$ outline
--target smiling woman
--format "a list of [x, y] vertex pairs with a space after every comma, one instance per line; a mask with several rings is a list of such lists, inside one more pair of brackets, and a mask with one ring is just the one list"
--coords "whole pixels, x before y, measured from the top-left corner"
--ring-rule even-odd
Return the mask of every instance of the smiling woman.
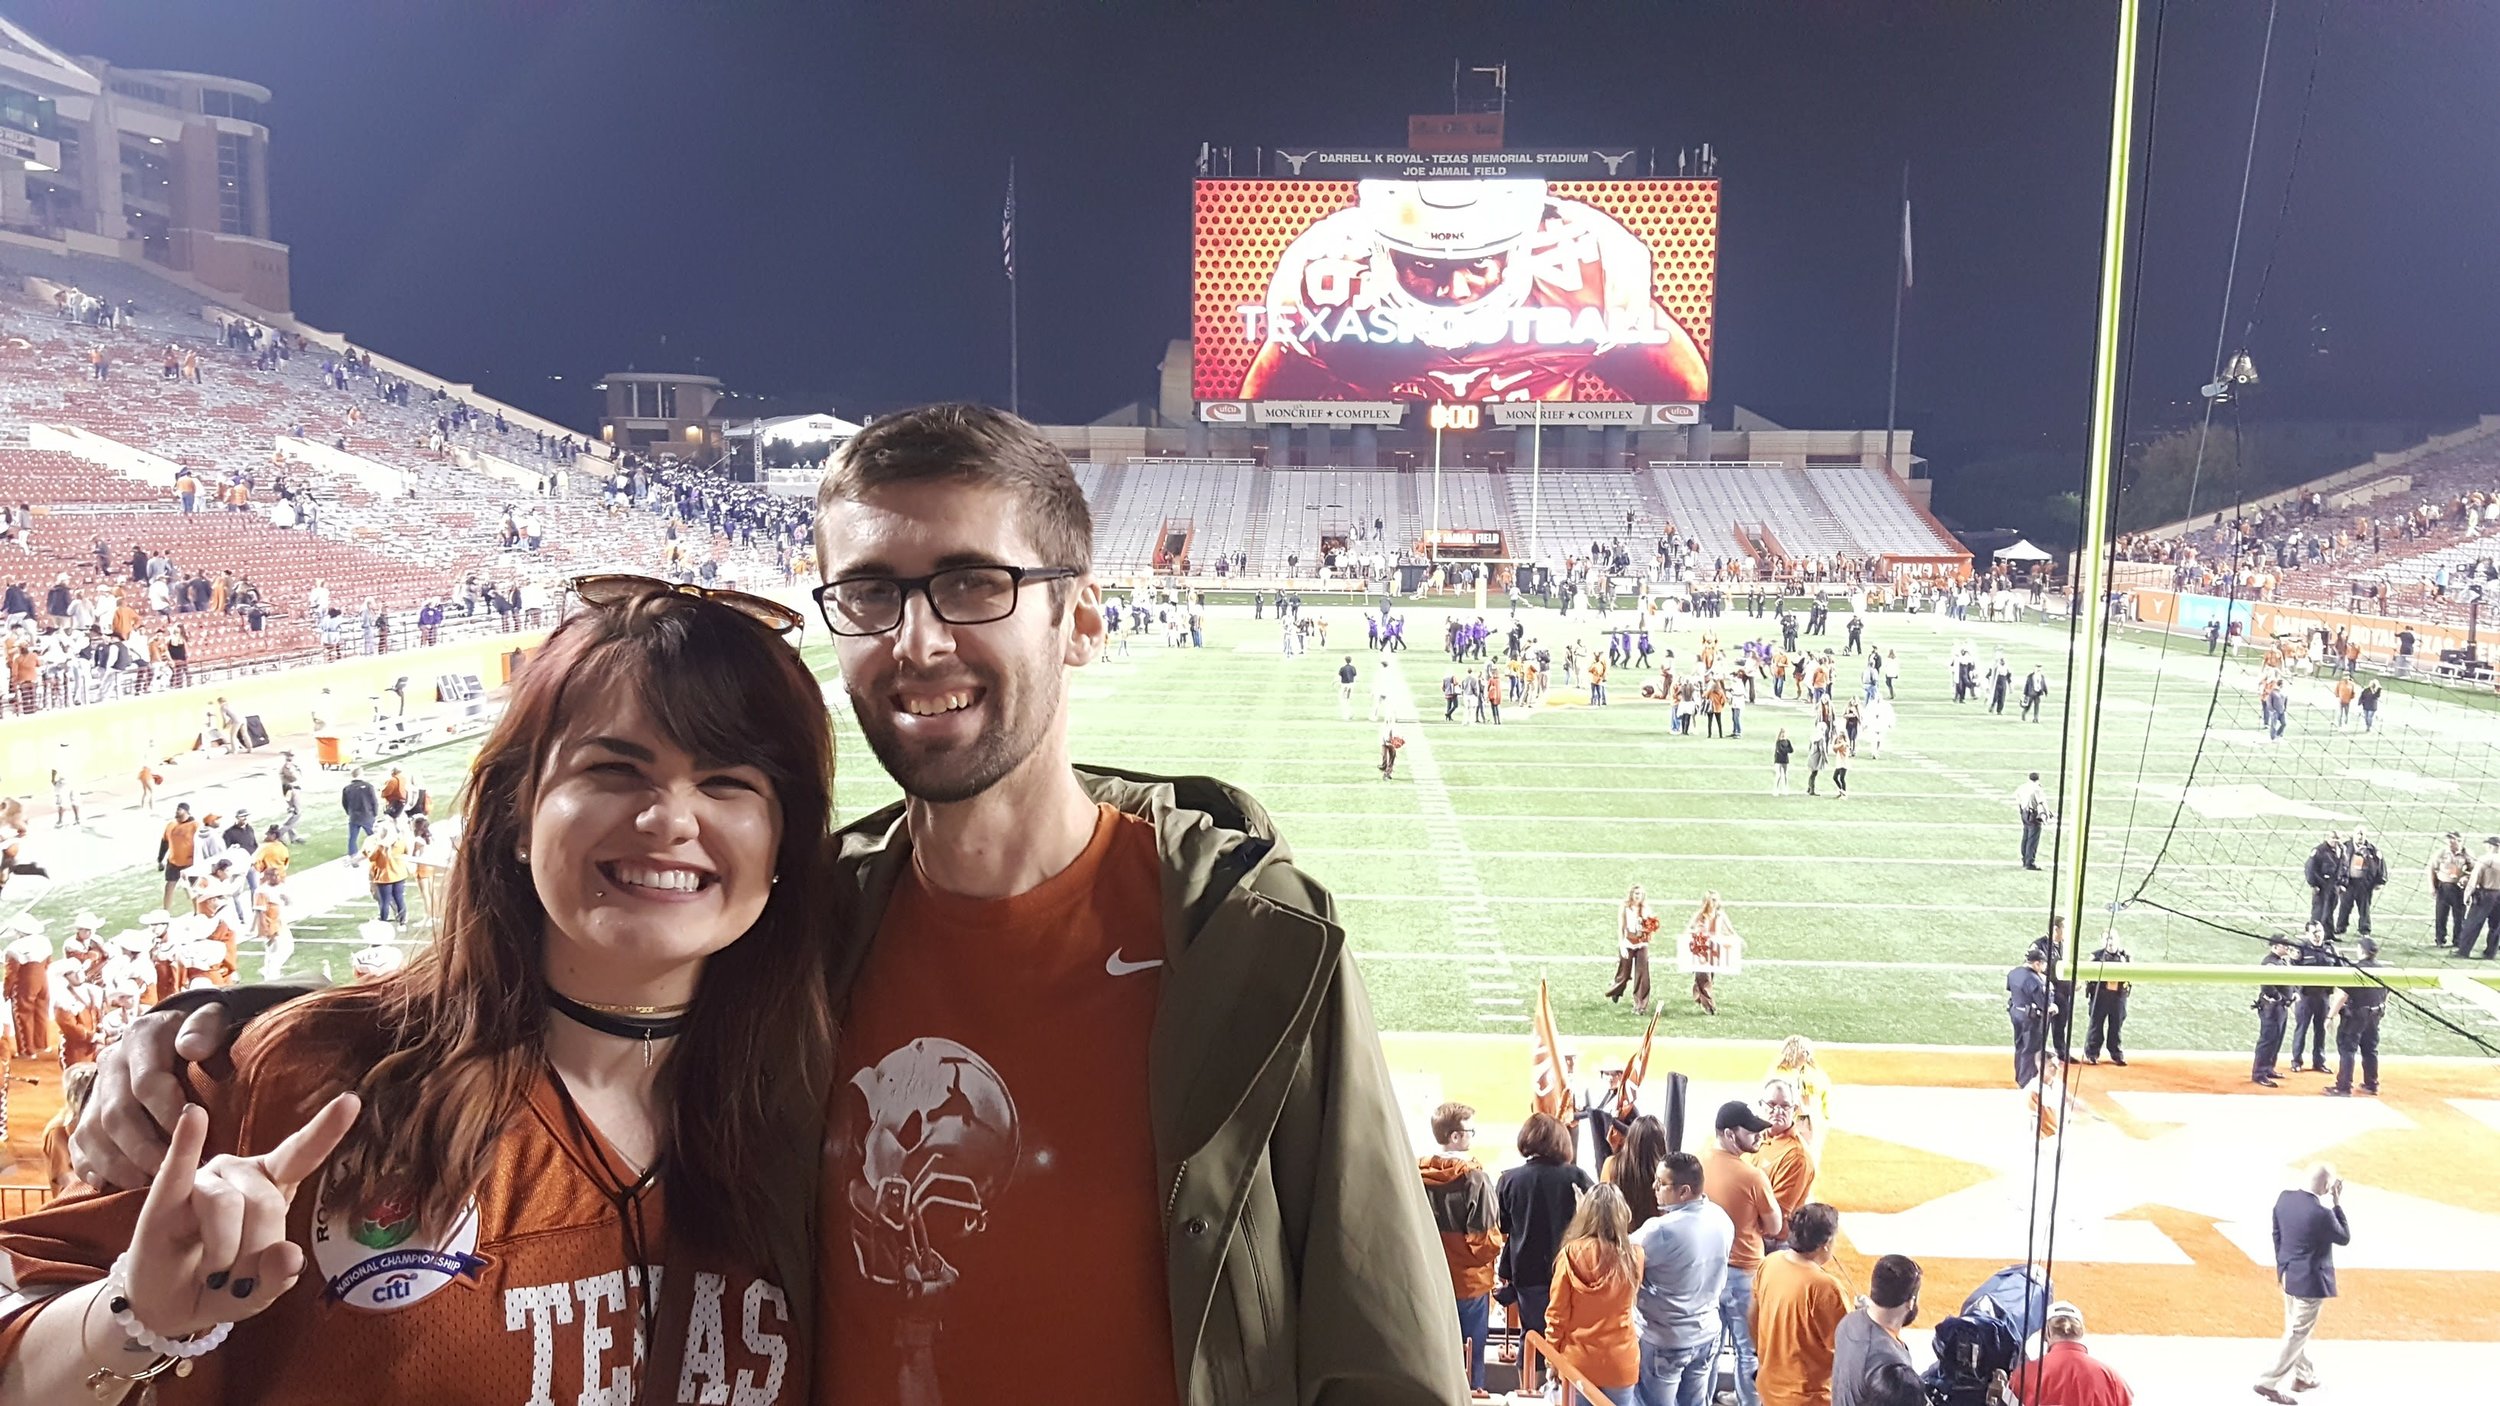
[[153, 1187], [63, 1202], [0, 1228], [0, 1248], [23, 1301], [0, 1308], [0, 1403], [109, 1392], [208, 1353], [170, 1399], [434, 1401], [505, 1395], [637, 1399], [645, 1372], [691, 1391], [770, 1402], [806, 1399], [805, 1350], [786, 1289], [804, 1292], [814, 1148], [790, 1145], [822, 1091], [831, 1052], [825, 971], [830, 894], [819, 878], [830, 796], [832, 742], [817, 683], [767, 621], [658, 583], [604, 592], [551, 636], [474, 765], [465, 799], [464, 853], [448, 875], [436, 942], [400, 973], [296, 1001], [245, 1031], [226, 1077], [195, 1076], [207, 1112], [186, 1109]]

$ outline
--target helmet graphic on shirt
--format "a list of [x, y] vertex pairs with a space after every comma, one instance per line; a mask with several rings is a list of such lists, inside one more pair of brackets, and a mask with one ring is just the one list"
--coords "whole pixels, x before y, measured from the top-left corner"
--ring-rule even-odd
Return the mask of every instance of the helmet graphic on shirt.
[[913, 1297], [940, 1293], [960, 1277], [948, 1255], [986, 1226], [989, 1206], [1012, 1178], [1020, 1155], [1021, 1134], [1013, 1099], [997, 1072], [976, 1052], [948, 1039], [923, 1037], [892, 1051], [850, 1081], [859, 1098], [846, 1100], [842, 1145], [857, 1170], [846, 1192], [852, 1212], [852, 1243], [862, 1275], [873, 1282], [896, 1285]]

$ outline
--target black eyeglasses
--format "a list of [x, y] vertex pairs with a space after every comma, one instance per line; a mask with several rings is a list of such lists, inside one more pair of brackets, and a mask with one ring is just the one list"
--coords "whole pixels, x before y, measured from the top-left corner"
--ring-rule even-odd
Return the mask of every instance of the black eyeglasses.
[[1025, 567], [987, 564], [957, 567], [917, 577], [862, 575], [835, 580], [812, 591], [828, 626], [837, 636], [855, 637], [880, 635], [899, 627], [907, 600], [914, 592], [924, 595], [938, 620], [955, 626], [995, 622], [1012, 614], [1025, 584], [1078, 577], [1083, 570], [1072, 567]]

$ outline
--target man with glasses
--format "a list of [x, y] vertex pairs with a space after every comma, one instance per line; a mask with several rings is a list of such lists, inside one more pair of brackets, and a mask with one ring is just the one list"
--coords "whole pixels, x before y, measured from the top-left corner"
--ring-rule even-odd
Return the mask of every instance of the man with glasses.
[[[1089, 511], [1065, 456], [1023, 420], [980, 406], [942, 405], [882, 418], [847, 443], [817, 496], [822, 609], [860, 732], [906, 796], [831, 837], [844, 902], [832, 922], [840, 1032], [825, 1124], [792, 1135], [822, 1149], [817, 1282], [782, 1286], [817, 1330], [816, 1399], [858, 1403], [944, 1403], [1027, 1398], [1036, 1366], [1064, 1356], [1070, 1319], [1037, 1303], [1036, 1290], [1083, 1314], [1089, 1395], [1121, 1403], [1315, 1400], [1388, 1406], [1465, 1400], [1448, 1287], [1361, 982], [1326, 891], [1296, 868], [1258, 803], [1222, 783], [1072, 766], [1065, 721], [1069, 672], [1100, 657], [1106, 638]], [[151, 1141], [102, 1131], [177, 1116], [171, 1040], [161, 1024], [138, 1041], [150, 1107], [133, 1118], [130, 1070], [98, 1078], [108, 1106], [80, 1163], [120, 1183]], [[205, 1020], [180, 1045], [196, 1058], [215, 1050], [224, 1022]]]
[[[1073, 768], [1067, 755], [1067, 680], [1105, 645], [1088, 509], [1064, 455], [1020, 419], [954, 404], [883, 418], [848, 443], [818, 491], [823, 606], [860, 731], [906, 797], [839, 835], [844, 893], [856, 895], [842, 961], [846, 998], [822, 1193], [819, 1390], [845, 1402], [1000, 1400], [1028, 1391], [1031, 1366], [1063, 1350], [1065, 1323], [1032, 1311], [1036, 1284], [1087, 1312], [1090, 1394], [1124, 1402], [1227, 1400], [1270, 1393], [1302, 1400], [1447, 1401], [1462, 1396], [1447, 1286], [1364, 995], [1327, 893], [1295, 867], [1255, 801], [1217, 782]], [[915, 1208], [911, 1146], [965, 1108], [971, 1098], [955, 1206]]]
[[1494, 1182], [1471, 1153], [1477, 1131], [1473, 1107], [1450, 1101], [1435, 1110], [1430, 1124], [1439, 1152], [1419, 1159], [1420, 1174], [1450, 1273], [1471, 1394], [1482, 1398], [1486, 1351], [1489, 1339], [1491, 1299], [1501, 1247]]

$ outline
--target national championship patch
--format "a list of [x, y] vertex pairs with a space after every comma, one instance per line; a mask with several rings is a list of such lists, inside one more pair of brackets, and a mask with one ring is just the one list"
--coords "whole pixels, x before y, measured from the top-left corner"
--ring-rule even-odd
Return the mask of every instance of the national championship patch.
[[421, 1236], [415, 1204], [391, 1198], [347, 1213], [331, 1208], [323, 1197], [312, 1226], [313, 1259], [326, 1284], [324, 1299], [367, 1311], [383, 1312], [409, 1307], [456, 1280], [474, 1285], [489, 1260], [475, 1253], [478, 1241], [478, 1210], [474, 1199], [464, 1206], [446, 1235]]

